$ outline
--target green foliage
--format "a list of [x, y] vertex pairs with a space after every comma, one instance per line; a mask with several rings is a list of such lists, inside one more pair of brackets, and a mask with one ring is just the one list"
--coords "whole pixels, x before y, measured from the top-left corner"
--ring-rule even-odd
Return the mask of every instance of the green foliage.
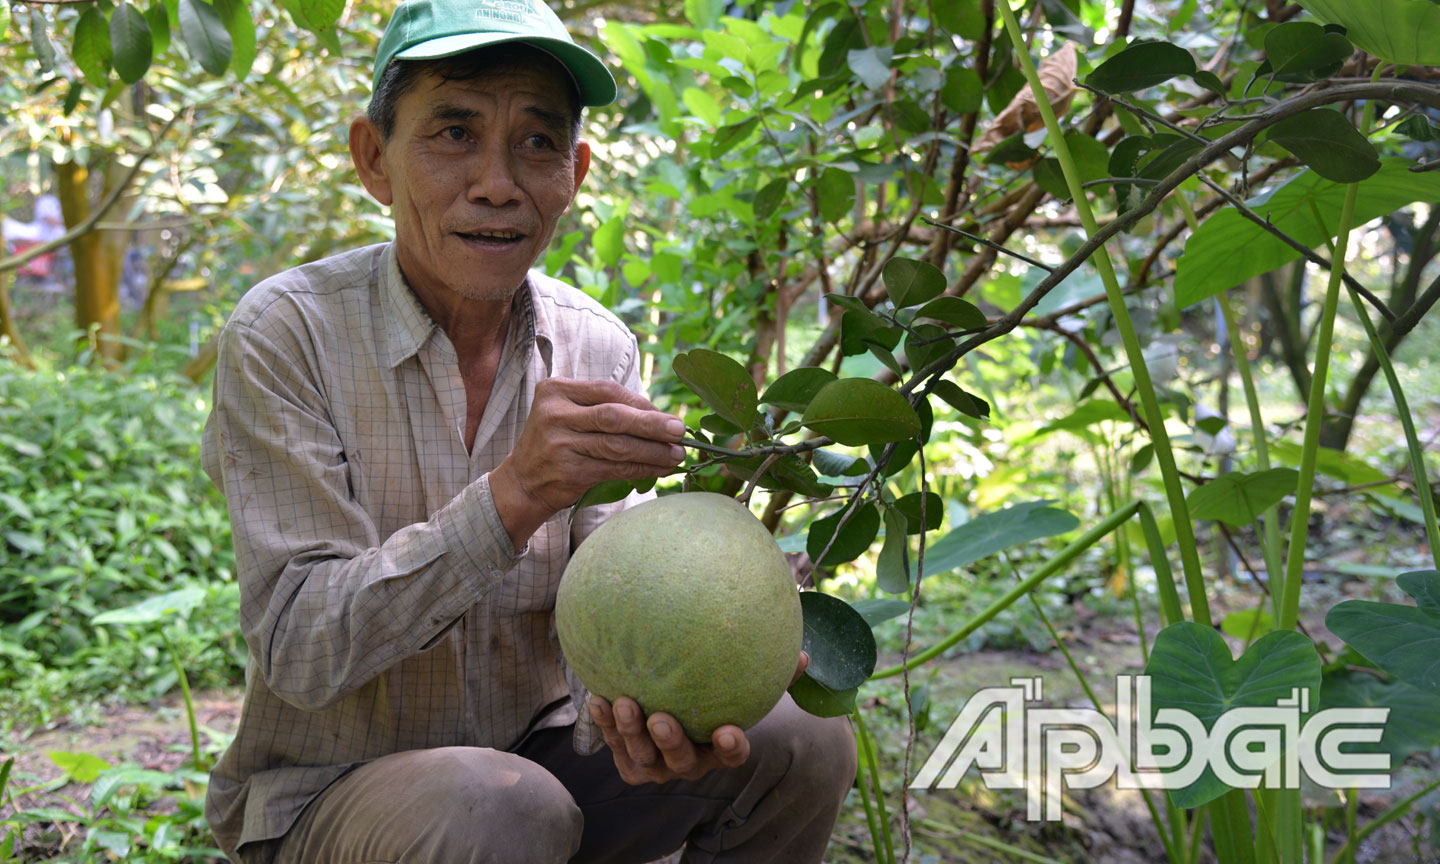
[[144, 376], [129, 377], [76, 367], [63, 373], [31, 373], [5, 367], [0, 378], [0, 530], [0, 682], [4, 689], [32, 687], [38, 669], [65, 674], [77, 696], [106, 689], [164, 693], [176, 680], [153, 630], [133, 620], [114, 630], [90, 622], [92, 616], [184, 586], [203, 611], [191, 624], [179, 624], [175, 636], [194, 674], [211, 684], [236, 680], [244, 650], [239, 641], [229, 524], [221, 499], [199, 468], [199, 434], [207, 406], [188, 382]]

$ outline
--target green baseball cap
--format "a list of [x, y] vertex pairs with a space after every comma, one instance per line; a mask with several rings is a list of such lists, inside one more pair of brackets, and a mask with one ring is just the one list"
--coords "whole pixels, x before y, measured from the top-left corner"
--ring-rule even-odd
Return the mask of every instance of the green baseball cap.
[[379, 44], [372, 82], [377, 89], [381, 76], [393, 60], [436, 59], [456, 55], [484, 46], [521, 42], [532, 45], [549, 53], [565, 67], [575, 82], [582, 104], [586, 106], [604, 106], [616, 99], [616, 85], [611, 73], [595, 55], [576, 44], [558, 17], [543, 0], [404, 0], [396, 9]]

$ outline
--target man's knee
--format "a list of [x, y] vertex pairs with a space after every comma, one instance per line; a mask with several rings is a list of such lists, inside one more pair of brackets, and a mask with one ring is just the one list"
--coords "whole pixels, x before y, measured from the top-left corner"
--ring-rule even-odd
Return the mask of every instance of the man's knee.
[[573, 837], [577, 845], [583, 823], [580, 811], [560, 781], [538, 764], [504, 751], [464, 747], [448, 747], [427, 751], [417, 757], [413, 767], [424, 780], [418, 785], [423, 791], [416, 803], [448, 816], [446, 822], [473, 839], [478, 835], [490, 835], [497, 829], [509, 836], [542, 838]]
[[821, 792], [830, 792], [838, 802], [853, 784], [856, 773], [857, 755], [855, 738], [847, 716], [823, 718], [810, 714], [797, 706], [787, 694], [761, 725], [764, 729], [760, 738], [767, 739], [763, 746], [781, 751], [767, 757], [787, 760], [784, 783], [792, 783]]

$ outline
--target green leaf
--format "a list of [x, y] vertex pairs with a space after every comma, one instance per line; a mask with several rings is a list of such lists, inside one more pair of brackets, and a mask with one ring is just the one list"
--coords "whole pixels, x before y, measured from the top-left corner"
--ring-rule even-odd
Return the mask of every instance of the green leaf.
[[[891, 352], [898, 344], [903, 333], [899, 327], [886, 324], [882, 319], [862, 307], [858, 309], [846, 309], [841, 320], [841, 350], [844, 357], [866, 352], [871, 344], [877, 345]], [[837, 295], [826, 295], [832, 297]]]
[[128, 625], [151, 624], [164, 621], [173, 616], [184, 618], [194, 609], [205, 601], [207, 593], [203, 587], [188, 587], [153, 596], [132, 605], [103, 612], [91, 617], [91, 623], [96, 625], [107, 624]]
[[955, 346], [954, 341], [947, 337], [946, 331], [941, 326], [930, 324], [919, 324], [912, 327], [913, 333], [906, 338], [905, 354], [911, 369], [915, 371], [926, 369], [932, 364], [943, 359]]
[[1277, 26], [1266, 32], [1264, 45], [1271, 76], [1281, 81], [1300, 83], [1316, 82], [1335, 75], [1354, 51], [1350, 41], [1340, 34], [1325, 31], [1319, 24], [1307, 21], [1290, 21]]
[[1226, 615], [1220, 626], [1223, 632], [1240, 640], [1257, 639], [1275, 628], [1272, 614], [1263, 606], [1254, 608], [1239, 610]]
[[936, 575], [963, 567], [1013, 546], [1069, 532], [1079, 526], [1078, 518], [1064, 510], [1047, 506], [1054, 503], [1050, 499], [1018, 504], [1003, 510], [986, 513], [956, 528], [927, 548], [925, 564], [927, 574]]
[[838, 379], [832, 371], [819, 367], [809, 366], [795, 368], [776, 379], [764, 392], [758, 401], [784, 410], [799, 413], [803, 413], [815, 395], [826, 385]]
[[114, 9], [110, 22], [110, 39], [115, 69], [125, 84], [132, 84], [141, 79], [152, 61], [153, 44], [149, 27], [144, 17], [135, 7], [123, 1]]
[[74, 62], [91, 84], [102, 90], [107, 87], [112, 60], [112, 50], [108, 23], [104, 15], [96, 5], [91, 5], [82, 12], [77, 20], [72, 55]]
[[757, 220], [764, 220], [769, 218], [782, 204], [789, 186], [789, 179], [781, 178], [771, 181], [758, 191], [753, 201], [754, 214]]
[[889, 46], [877, 46], [856, 50], [850, 50], [847, 54], [847, 62], [852, 72], [867, 89], [876, 90], [883, 88], [890, 80], [890, 64], [894, 49]]
[[988, 326], [988, 320], [983, 312], [972, 303], [958, 297], [942, 296], [927, 303], [916, 312], [916, 318], [930, 318], [964, 330], [975, 330]]
[[[840, 526], [841, 517], [846, 513], [848, 508], [842, 508], [834, 514], [814, 521], [810, 525], [806, 542], [806, 550], [815, 566], [831, 567], [853, 560], [866, 551], [877, 535], [880, 524], [880, 514], [873, 504], [865, 503]], [[819, 557], [829, 544], [830, 550], [823, 560]], [[837, 537], [832, 545], [831, 536]]]
[[615, 267], [625, 250], [624, 240], [625, 217], [623, 213], [614, 216], [602, 223], [592, 236], [592, 244], [598, 258], [604, 266]]
[[179, 0], [178, 14], [182, 39], [193, 56], [209, 74], [216, 76], [223, 75], [229, 66], [233, 50], [233, 43], [223, 21], [214, 7], [202, 0]]
[[830, 383], [820, 390], [807, 407], [802, 419], [803, 425], [820, 435], [827, 436], [844, 445], [882, 444], [914, 437], [921, 431], [919, 418], [904, 396], [887, 386], [868, 378], [845, 378]]
[[1326, 617], [1326, 626], [1369, 660], [1389, 674], [1433, 695], [1440, 695], [1440, 570], [1406, 572], [1397, 579], [1399, 586], [1421, 604], [1415, 607], [1368, 601], [1353, 600], [1342, 602], [1330, 610]]
[[[11, 23], [11, 16], [10, 3], [0, 4], [0, 40], [6, 39]], [[0, 793], [3, 793], [3, 783], [4, 773], [0, 773]], [[8, 762], [4, 769], [0, 769], [8, 774]]]
[[712, 413], [702, 416], [700, 423], [700, 428], [707, 432], [717, 436], [731, 437], [744, 434], [747, 430], [734, 424], [717, 414]]
[[79, 783], [93, 783], [100, 774], [111, 767], [104, 759], [89, 753], [52, 750], [47, 754], [52, 762], [66, 772], [71, 779]]
[[979, 9], [979, 4], [974, 0], [947, 0], [931, 7], [936, 20], [947, 30], [970, 42], [978, 41], [984, 34], [986, 27], [985, 18]]
[[882, 278], [891, 301], [899, 308], [922, 304], [935, 298], [944, 292], [946, 285], [945, 274], [929, 262], [894, 256], [882, 267]]
[[907, 536], [907, 517], [896, 508], [888, 507], [884, 512], [885, 539], [878, 557], [876, 567], [876, 585], [882, 592], [899, 593], [909, 589], [909, 552]]
[[1395, 131], [1419, 142], [1429, 142], [1440, 138], [1440, 130], [1430, 123], [1427, 118], [1418, 114], [1410, 116], [1396, 126]]
[[603, 482], [591, 487], [577, 499], [571, 510], [572, 519], [575, 512], [586, 507], [611, 503], [623, 500], [635, 489], [633, 485], [629, 480], [617, 479]]
[[892, 104], [890, 109], [897, 127], [903, 132], [913, 135], [917, 135], [931, 130], [933, 120], [931, 114], [919, 105], [915, 100], [906, 98], [897, 100]]
[[1206, 70], [1198, 70], [1190, 77], [1200, 86], [1224, 98], [1228, 95], [1228, 91], [1223, 81], [1213, 72]]
[[[834, 488], [819, 482], [814, 471], [795, 454], [788, 454], [773, 461], [758, 482], [761, 487], [769, 490], [784, 489], [798, 493], [809, 498], [824, 498], [829, 496]], [[763, 457], [726, 460], [726, 467], [744, 480], [750, 480], [764, 461]]]
[[818, 207], [822, 220], [828, 223], [836, 222], [847, 214], [855, 199], [855, 182], [848, 172], [832, 166], [825, 169], [820, 175], [817, 182], [816, 191], [818, 198]]
[[724, 126], [718, 129], [711, 140], [710, 154], [712, 158], [717, 158], [728, 152], [751, 135], [759, 125], [759, 117], [751, 117], [737, 123]]
[[1373, 145], [1339, 112], [1322, 108], [1315, 108], [1288, 117], [1270, 126], [1267, 139], [1289, 151], [1323, 178], [1339, 183], [1350, 183], [1362, 181], [1376, 173], [1382, 167]]
[[1066, 201], [1071, 199], [1067, 181], [1064, 175], [1058, 159], [1052, 157], [1048, 157], [1037, 161], [1031, 170], [1034, 182], [1044, 191], [1059, 201]]
[[[1194, 714], [1209, 731], [1223, 712], [1239, 707], [1274, 707], [1278, 700], [1291, 698], [1294, 688], [1306, 688], [1318, 700], [1321, 678], [1321, 663], [1312, 640], [1295, 631], [1274, 631], [1258, 639], [1238, 660], [1234, 660], [1222, 636], [1214, 629], [1192, 622], [1178, 622], [1159, 632], [1144, 673], [1151, 677], [1153, 709], [1178, 709]], [[1209, 802], [1229, 791], [1208, 766], [1198, 780], [1183, 788], [1170, 790], [1170, 797], [1177, 807], [1190, 808]]]
[[674, 358], [672, 368], [677, 377], [719, 415], [743, 429], [748, 430], [754, 425], [758, 402], [755, 384], [750, 375], [741, 364], [725, 355], [706, 349], [697, 348]]
[[1104, 62], [1084, 79], [1087, 85], [1110, 94], [1128, 93], [1159, 84], [1176, 76], [1193, 74], [1196, 70], [1194, 60], [1188, 51], [1166, 41], [1135, 42]]
[[1194, 518], [1219, 520], [1233, 527], [1243, 527], [1251, 524], [1262, 515], [1264, 511], [1296, 491], [1298, 472], [1288, 468], [1277, 468], [1254, 473], [1232, 472], [1222, 475], [1192, 491], [1186, 498], [1190, 513]]
[[1324, 677], [1321, 690], [1320, 708], [1389, 708], [1379, 743], [1353, 742], [1345, 747], [1348, 752], [1367, 753], [1390, 753], [1393, 768], [1413, 753], [1426, 751], [1440, 744], [1440, 724], [1435, 723], [1440, 714], [1440, 695], [1429, 694], [1400, 680], [1382, 681], [1370, 673], [1358, 671], [1344, 671]]
[[109, 803], [116, 793], [125, 786], [143, 785], [161, 789], [180, 786], [183, 782], [180, 777], [157, 770], [150, 770], [134, 767], [122, 766], [103, 771], [95, 780], [90, 793], [91, 806], [97, 810]]
[[302, 26], [318, 35], [333, 29], [343, 13], [346, 0], [289, 0], [300, 13]]
[[907, 521], [906, 534], [915, 535], [925, 531], [938, 530], [942, 523], [944, 512], [943, 500], [934, 492], [926, 493], [925, 501], [924, 525], [921, 524], [921, 492], [912, 492], [895, 501], [894, 508], [905, 515]]
[[865, 459], [836, 453], [823, 448], [819, 448], [813, 452], [813, 465], [822, 475], [835, 477], [850, 476], [861, 476], [868, 473], [869, 467]]
[[869, 623], [846, 602], [836, 597], [815, 591], [802, 591], [800, 595], [804, 630], [802, 649], [811, 656], [805, 675], [833, 691], [840, 691], [862, 685], [873, 672], [877, 657], [875, 642]]
[[807, 673], [790, 686], [788, 691], [798, 707], [810, 714], [821, 717], [846, 716], [854, 711], [858, 687], [838, 691], [834, 691], [815, 681]]
[[870, 353], [898, 377], [903, 377], [904, 369], [890, 350], [875, 342], [867, 341], [866, 346]]
[[1017, 132], [996, 145], [982, 160], [986, 165], [1024, 163], [1032, 159], [1039, 152], [1024, 142], [1025, 133]]
[[[1299, 258], [1301, 254], [1228, 206], [1211, 216], [1191, 235], [1177, 264], [1175, 287], [1177, 305], [1184, 308]], [[1319, 248], [1336, 236], [1346, 186], [1326, 180], [1314, 171], [1304, 171], [1276, 189], [1246, 201], [1249, 206], [1276, 227], [1309, 248]], [[1380, 171], [1359, 184], [1354, 222], [1357, 226], [1416, 201], [1440, 201], [1440, 172], [1412, 173], [1409, 159], [1382, 159]]]
[[726, 5], [725, 0], [685, 0], [683, 6], [686, 19], [697, 28], [704, 29], [710, 29], [715, 27], [724, 11]]
[[890, 598], [866, 598], [853, 602], [852, 606], [872, 628], [876, 625], [883, 622], [908, 613], [910, 606], [908, 602]]
[[1351, 0], [1300, 0], [1300, 4], [1323, 22], [1344, 26], [1350, 41], [1366, 52], [1384, 60], [1403, 65], [1428, 66], [1440, 65], [1440, 5], [1426, 0], [1366, 0], [1362, 4]]
[[54, 48], [48, 36], [48, 21], [38, 6], [30, 6], [29, 12], [31, 44], [38, 63], [42, 71], [48, 73], [53, 68]]
[[983, 105], [983, 83], [977, 73], [971, 68], [958, 65], [954, 65], [947, 70], [941, 92], [941, 100], [946, 109], [957, 114], [970, 114], [977, 113]]
[[256, 25], [247, 0], [214, 0], [214, 5], [232, 39], [232, 56], [230, 67], [237, 79], [243, 81], [250, 71], [257, 56], [256, 35]]
[[158, 58], [165, 54], [169, 47], [171, 40], [170, 21], [168, 13], [162, 0], [154, 0], [144, 14], [151, 33], [153, 57]]
[[939, 381], [931, 392], [963, 414], [977, 418], [988, 418], [990, 413], [990, 406], [986, 401], [964, 390], [948, 379]]
[[1097, 398], [1083, 402], [1069, 414], [1064, 417], [1046, 424], [1035, 431], [1031, 436], [1031, 441], [1059, 431], [1081, 432], [1098, 423], [1106, 421], [1117, 422], [1132, 422], [1130, 415], [1115, 402]]

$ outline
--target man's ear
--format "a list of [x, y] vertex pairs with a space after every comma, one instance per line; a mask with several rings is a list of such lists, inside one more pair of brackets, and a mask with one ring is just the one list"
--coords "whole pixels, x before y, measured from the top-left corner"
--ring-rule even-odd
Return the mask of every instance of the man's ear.
[[591, 159], [591, 149], [587, 141], [582, 139], [577, 142], [575, 152], [575, 165], [574, 188], [572, 192], [572, 202], [589, 170]]
[[[352, 120], [349, 130], [349, 148], [360, 180], [369, 193], [382, 205], [389, 206], [393, 200], [391, 185], [382, 159], [384, 143], [380, 130], [367, 116], [362, 115]], [[588, 151], [586, 160], [588, 166]]]

